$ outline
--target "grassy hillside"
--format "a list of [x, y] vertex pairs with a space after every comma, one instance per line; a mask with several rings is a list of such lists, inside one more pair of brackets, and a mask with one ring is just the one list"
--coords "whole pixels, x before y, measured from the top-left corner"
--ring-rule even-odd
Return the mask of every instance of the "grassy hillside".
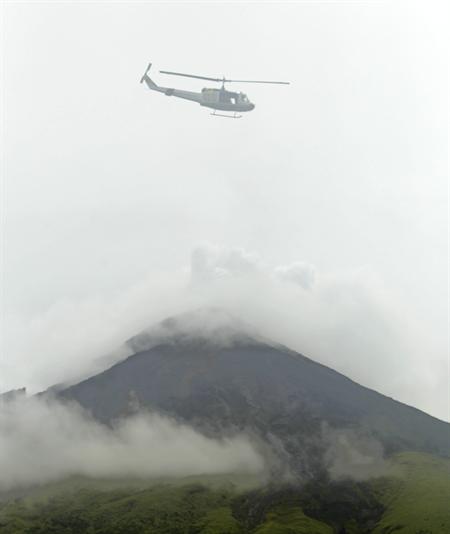
[[298, 507], [282, 505], [274, 508], [266, 514], [265, 521], [254, 530], [254, 534], [294, 534], [298, 533], [313, 534], [333, 534], [333, 529], [329, 526], [321, 522], [306, 516]]
[[161, 485], [141, 490], [134, 489], [98, 490], [94, 489], [78, 490], [44, 500], [17, 502], [11, 505], [5, 506], [0, 517], [0, 532], [10, 533], [51, 534], [79, 534], [83, 533], [96, 534], [124, 534], [210, 532], [239, 532], [237, 523], [231, 515], [229, 504], [232, 496], [228, 490], [219, 491], [200, 485], [193, 484], [180, 487]]
[[450, 462], [427, 454], [401, 453], [392, 460], [394, 476], [377, 479], [368, 482], [317, 480], [301, 488], [287, 487], [254, 487], [255, 482], [232, 477], [182, 480], [175, 483], [156, 482], [151, 486], [142, 481], [115, 482], [74, 479], [41, 487], [25, 497], [16, 497], [0, 505], [0, 533], [5, 534], [263, 534], [394, 534], [445, 534], [450, 532]]
[[426, 454], [409, 452], [396, 455], [394, 463], [395, 467], [400, 469], [399, 476], [374, 482], [374, 489], [379, 496], [381, 502], [386, 506], [386, 510], [373, 534], [389, 534], [393, 532], [397, 534], [439, 534], [450, 533], [450, 461], [439, 458]]

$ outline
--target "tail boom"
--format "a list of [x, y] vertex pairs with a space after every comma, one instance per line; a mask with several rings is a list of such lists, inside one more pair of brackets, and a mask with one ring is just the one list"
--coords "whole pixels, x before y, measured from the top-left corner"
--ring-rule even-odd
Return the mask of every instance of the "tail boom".
[[198, 103], [202, 103], [202, 97], [201, 93], [192, 92], [159, 86], [147, 75], [152, 65], [150, 62], [145, 72], [140, 81], [140, 83], [145, 83], [148, 87], [151, 90], [163, 93], [167, 96], [173, 96], [184, 99], [194, 101]]

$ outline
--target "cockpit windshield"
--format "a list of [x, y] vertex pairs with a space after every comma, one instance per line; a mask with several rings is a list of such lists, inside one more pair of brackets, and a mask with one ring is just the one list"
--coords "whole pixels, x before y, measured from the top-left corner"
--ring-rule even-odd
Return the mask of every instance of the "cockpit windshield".
[[247, 103], [249, 102], [247, 95], [243, 93], [241, 93], [241, 101]]

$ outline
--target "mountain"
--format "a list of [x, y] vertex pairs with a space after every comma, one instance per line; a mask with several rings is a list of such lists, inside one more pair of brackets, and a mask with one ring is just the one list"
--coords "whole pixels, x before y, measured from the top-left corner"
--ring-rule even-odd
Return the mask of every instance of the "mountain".
[[24, 387], [22, 388], [7, 391], [2, 393], [0, 393], [0, 402], [8, 402], [16, 400], [21, 397], [25, 397], [26, 395], [26, 388]]
[[289, 464], [290, 470], [301, 476], [315, 476], [323, 467], [329, 445], [328, 437], [338, 430], [349, 432], [348, 436], [362, 436], [380, 443], [387, 453], [409, 450], [428, 452], [444, 456], [449, 456], [450, 425], [413, 408], [360, 385], [339, 373], [279, 344], [266, 340], [245, 324], [222, 311], [209, 309], [168, 319], [128, 340], [126, 345], [133, 354], [105, 371], [57, 393], [60, 398], [78, 402], [97, 419], [108, 424], [118, 418], [139, 410], [155, 410], [191, 424], [205, 433], [215, 435], [244, 430], [257, 436], [277, 450], [278, 457]]

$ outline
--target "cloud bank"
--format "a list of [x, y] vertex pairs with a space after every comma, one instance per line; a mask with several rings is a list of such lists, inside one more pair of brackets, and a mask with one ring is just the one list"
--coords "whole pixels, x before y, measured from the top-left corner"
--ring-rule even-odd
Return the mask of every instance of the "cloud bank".
[[[59, 382], [72, 382], [100, 371], [132, 352], [125, 341], [167, 317], [202, 308], [217, 307], [252, 326], [264, 337], [286, 345], [345, 374], [358, 382], [444, 419], [448, 419], [448, 406], [445, 362], [431, 340], [425, 337], [421, 325], [413, 322], [395, 295], [384, 287], [383, 281], [369, 267], [342, 273], [324, 273], [304, 260], [270, 266], [256, 255], [245, 250], [203, 244], [192, 251], [190, 266], [152, 275], [129, 289], [108, 297], [97, 296], [86, 300], [57, 302], [45, 314], [30, 318], [14, 316], [6, 316], [7, 335], [0, 375], [0, 391], [25, 386], [33, 392]], [[212, 332], [217, 324], [209, 326]], [[201, 327], [208, 328], [207, 321]]]
[[36, 398], [0, 402], [0, 491], [58, 480], [73, 475], [114, 478], [129, 477], [143, 478], [166, 477], [180, 477], [192, 475], [210, 475], [232, 473], [258, 474], [264, 471], [264, 462], [247, 437], [242, 435], [216, 440], [205, 437], [188, 426], [179, 424], [173, 420], [155, 414], [137, 415], [117, 423], [114, 428], [108, 428], [87, 417], [79, 407]]
[[351, 478], [357, 480], [365, 480], [373, 477], [384, 476], [392, 472], [392, 468], [384, 457], [384, 450], [382, 444], [372, 437], [363, 434], [359, 431], [352, 429], [336, 429], [324, 424], [322, 430], [322, 436], [327, 446], [325, 456], [325, 460], [328, 471], [332, 479]]

